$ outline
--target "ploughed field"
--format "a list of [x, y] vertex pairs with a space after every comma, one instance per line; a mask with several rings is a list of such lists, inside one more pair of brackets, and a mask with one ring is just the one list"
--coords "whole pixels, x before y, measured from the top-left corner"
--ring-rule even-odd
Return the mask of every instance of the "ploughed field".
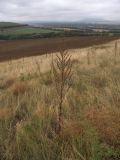
[[40, 55], [48, 53], [57, 52], [61, 50], [67, 49], [71, 49], [80, 48], [86, 47], [94, 45], [103, 44], [116, 39], [115, 37], [71, 37], [67, 38], [54, 38], [38, 39], [20, 40], [14, 40], [4, 41], [0, 41], [0, 61], [5, 61], [7, 60], [20, 58], [25, 57]]

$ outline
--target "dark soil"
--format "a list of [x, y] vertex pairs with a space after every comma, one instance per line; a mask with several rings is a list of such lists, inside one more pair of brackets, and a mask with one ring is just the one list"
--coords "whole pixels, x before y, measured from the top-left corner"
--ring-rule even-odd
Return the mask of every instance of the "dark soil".
[[39, 39], [21, 40], [2, 41], [0, 41], [0, 61], [4, 61], [14, 59], [25, 57], [40, 55], [48, 53], [50, 53], [63, 50], [66, 49], [70, 49], [81, 48], [91, 46], [93, 45], [104, 44], [108, 42], [117, 39], [114, 37], [70, 37], [68, 38], [53, 38]]

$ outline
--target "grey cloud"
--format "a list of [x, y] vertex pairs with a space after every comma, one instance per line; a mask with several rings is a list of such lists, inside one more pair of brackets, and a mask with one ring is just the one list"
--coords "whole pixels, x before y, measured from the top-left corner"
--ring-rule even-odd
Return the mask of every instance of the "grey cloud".
[[44, 21], [77, 21], [82, 20], [88, 18], [95, 18], [107, 20], [111, 20], [120, 21], [120, 9], [119, 11], [120, 5], [120, 1], [118, 0], [69, 0], [0, 0], [0, 21], [31, 21], [35, 20]]

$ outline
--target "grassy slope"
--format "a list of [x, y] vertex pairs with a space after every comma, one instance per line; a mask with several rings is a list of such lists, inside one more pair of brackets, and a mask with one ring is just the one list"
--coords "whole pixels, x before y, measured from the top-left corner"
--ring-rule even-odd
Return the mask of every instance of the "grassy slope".
[[[0, 132], [0, 160], [4, 157], [8, 160], [16, 159], [25, 160], [64, 160], [68, 159], [77, 160], [118, 160], [120, 157], [120, 86], [120, 56], [118, 52], [116, 65], [114, 62], [114, 42], [103, 46], [93, 47], [90, 57], [90, 65], [87, 64], [87, 54], [90, 49], [72, 50], [68, 51], [73, 54], [73, 60], [74, 64], [73, 69], [73, 75], [72, 86], [68, 93], [64, 102], [64, 111], [62, 132], [59, 136], [54, 133], [56, 121], [56, 111], [58, 105], [55, 88], [50, 69], [51, 60], [56, 55], [43, 56], [27, 58], [13, 61], [5, 62], [0, 64]], [[35, 65], [37, 61], [40, 65]]]
[[17, 26], [22, 26], [22, 24], [10, 22], [0, 22], [0, 28], [12, 27]]

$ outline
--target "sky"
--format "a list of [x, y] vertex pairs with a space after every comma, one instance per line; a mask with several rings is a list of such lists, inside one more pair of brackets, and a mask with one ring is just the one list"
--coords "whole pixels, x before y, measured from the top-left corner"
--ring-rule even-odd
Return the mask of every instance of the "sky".
[[116, 21], [120, 22], [120, 0], [0, 0], [0, 21], [13, 21], [17, 22], [32, 21], [62, 21], [66, 22], [73, 21], [80, 21], [95, 20]]

